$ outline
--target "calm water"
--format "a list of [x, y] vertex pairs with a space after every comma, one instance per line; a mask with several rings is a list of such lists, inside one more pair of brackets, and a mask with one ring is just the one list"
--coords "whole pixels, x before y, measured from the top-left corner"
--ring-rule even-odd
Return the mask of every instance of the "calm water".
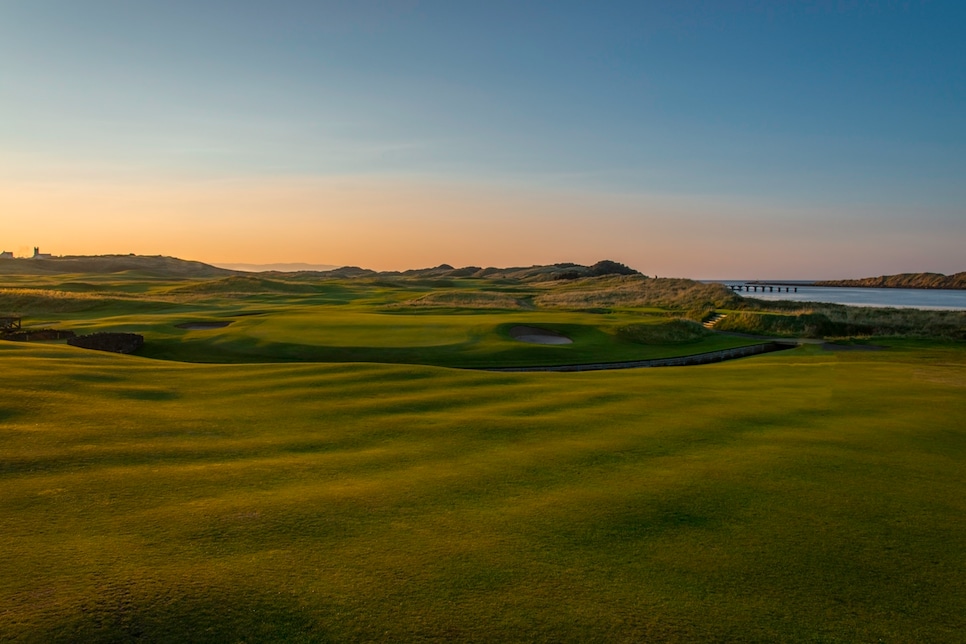
[[[834, 303], [858, 306], [931, 309], [932, 310], [966, 310], [966, 290], [947, 290], [871, 288], [827, 287], [808, 286], [802, 283], [797, 284], [798, 292], [784, 292], [785, 284], [794, 285], [794, 281], [783, 281], [782, 292], [754, 292], [739, 291], [739, 295], [766, 300], [806, 301]], [[726, 284], [746, 284], [744, 280], [722, 280]]]

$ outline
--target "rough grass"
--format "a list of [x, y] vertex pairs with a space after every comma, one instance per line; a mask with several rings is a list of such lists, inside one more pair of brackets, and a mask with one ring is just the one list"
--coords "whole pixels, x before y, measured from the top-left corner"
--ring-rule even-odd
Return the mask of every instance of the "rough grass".
[[741, 299], [722, 284], [706, 284], [685, 279], [653, 278], [642, 276], [625, 276], [621, 277], [586, 278], [563, 284], [554, 284], [535, 298], [535, 304], [542, 307], [566, 308], [621, 307], [645, 307], [656, 306], [676, 309], [727, 308], [734, 306]]
[[107, 297], [99, 293], [75, 292], [47, 289], [3, 288], [0, 291], [0, 311], [9, 312], [14, 312], [20, 315], [42, 314], [87, 311], [115, 302], [117, 298]]
[[868, 333], [868, 328], [833, 322], [829, 317], [821, 313], [805, 312], [792, 315], [786, 315], [774, 313], [763, 313], [742, 311], [731, 314], [719, 321], [715, 328], [720, 331], [728, 331], [790, 337], [820, 338], [830, 336], [845, 336]]
[[432, 292], [404, 303], [408, 306], [427, 307], [452, 307], [482, 309], [517, 309], [534, 308], [528, 302], [505, 293], [482, 291], [470, 291], [453, 290]]
[[958, 642], [966, 626], [966, 432], [966, 354], [962, 347], [909, 342], [876, 352], [825, 353], [816, 347], [713, 366], [578, 374], [495, 374], [401, 365], [190, 365], [92, 353], [64, 346], [0, 344], [0, 641], [645, 641]]
[[820, 337], [856, 335], [901, 336], [955, 340], [966, 340], [966, 311], [857, 307], [834, 304], [772, 301], [768, 302], [749, 298], [741, 303], [740, 309], [718, 323], [716, 329], [750, 333]]
[[316, 293], [320, 290], [314, 285], [303, 281], [270, 279], [254, 276], [230, 276], [222, 279], [191, 283], [173, 288], [168, 293], [216, 294], [289, 293]]
[[621, 339], [631, 342], [642, 344], [660, 345], [669, 343], [674, 344], [694, 342], [712, 335], [712, 332], [706, 329], [700, 324], [690, 320], [675, 319], [663, 323], [641, 324], [626, 325], [618, 328], [617, 334]]

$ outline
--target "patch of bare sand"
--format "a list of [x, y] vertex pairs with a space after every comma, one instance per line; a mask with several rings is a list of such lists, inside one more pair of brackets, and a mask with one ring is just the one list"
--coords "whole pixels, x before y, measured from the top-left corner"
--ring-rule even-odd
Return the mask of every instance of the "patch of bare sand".
[[197, 322], [188, 322], [175, 325], [177, 328], [189, 330], [202, 330], [223, 328], [226, 327], [232, 323], [232, 321], [201, 321]]
[[538, 344], [555, 345], [571, 344], [572, 340], [564, 335], [545, 329], [534, 327], [519, 325], [513, 327], [509, 330], [510, 336], [519, 341]]

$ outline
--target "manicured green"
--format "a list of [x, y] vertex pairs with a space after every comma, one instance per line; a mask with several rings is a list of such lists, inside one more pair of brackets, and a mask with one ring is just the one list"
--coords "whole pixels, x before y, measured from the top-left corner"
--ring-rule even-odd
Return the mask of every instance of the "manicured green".
[[[141, 356], [188, 362], [225, 363], [280, 362], [366, 362], [423, 364], [460, 367], [553, 365], [647, 359], [706, 352], [754, 343], [750, 339], [695, 331], [678, 320], [692, 303], [684, 298], [680, 307], [648, 308], [634, 281], [607, 278], [563, 283], [529, 284], [507, 280], [351, 279], [338, 280], [270, 279], [252, 276], [236, 276], [211, 280], [170, 280], [76, 275], [21, 278], [0, 291], [0, 311], [20, 311], [28, 325], [67, 328], [79, 333], [118, 331], [144, 334], [145, 344]], [[513, 325], [536, 326], [571, 336], [574, 344], [549, 346], [520, 343], [508, 334]], [[231, 321], [229, 327], [188, 331], [176, 325], [200, 321]], [[688, 291], [682, 280], [664, 280], [671, 283], [670, 294], [679, 298]], [[602, 303], [624, 302], [622, 306], [600, 307]], [[699, 293], [709, 287], [694, 284]]]
[[[623, 346], [683, 352], [676, 333], [664, 347], [621, 340], [619, 327], [667, 323], [661, 310], [628, 309], [597, 313], [543, 309], [410, 310], [398, 286], [354, 286], [346, 281], [316, 295], [340, 302], [299, 301], [294, 294], [261, 293], [191, 300], [144, 293], [126, 313], [123, 297], [50, 316], [64, 327], [144, 331], [149, 346], [192, 345], [210, 358], [229, 356], [231, 364], [204, 364], [93, 352], [56, 344], [0, 343], [0, 641], [49, 642], [477, 641], [602, 642], [960, 642], [966, 627], [966, 347], [962, 343], [877, 339], [880, 350], [827, 351], [818, 345], [715, 365], [585, 373], [497, 373], [412, 364], [303, 362], [292, 347], [376, 352], [405, 349], [437, 359], [456, 346], [465, 360], [489, 354], [507, 360], [529, 358], [504, 335], [509, 324], [538, 322], [574, 336], [574, 346], [533, 348], [550, 352], [584, 344], [606, 354]], [[234, 325], [204, 332], [174, 329], [171, 321], [232, 318]], [[276, 364], [244, 362], [280, 350]], [[656, 337], [635, 326], [636, 339]], [[178, 284], [152, 286], [158, 294]]]

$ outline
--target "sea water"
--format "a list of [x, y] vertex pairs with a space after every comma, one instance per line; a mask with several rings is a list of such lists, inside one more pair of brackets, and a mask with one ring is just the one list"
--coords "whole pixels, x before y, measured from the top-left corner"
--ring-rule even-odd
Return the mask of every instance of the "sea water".
[[[776, 300], [833, 303], [856, 306], [875, 307], [912, 308], [931, 310], [966, 310], [966, 290], [841, 287], [812, 286], [810, 282], [782, 280], [781, 293], [778, 292], [778, 281], [770, 283], [760, 280], [756, 280], [759, 284], [759, 290], [749, 292], [745, 290], [738, 292], [740, 296], [768, 300]], [[716, 280], [727, 285], [745, 285], [749, 281], [741, 280]], [[793, 291], [796, 287], [798, 292], [784, 292], [787, 286]], [[768, 287], [774, 285], [775, 292], [767, 291]], [[766, 290], [762, 293], [761, 284], [765, 284]]]

